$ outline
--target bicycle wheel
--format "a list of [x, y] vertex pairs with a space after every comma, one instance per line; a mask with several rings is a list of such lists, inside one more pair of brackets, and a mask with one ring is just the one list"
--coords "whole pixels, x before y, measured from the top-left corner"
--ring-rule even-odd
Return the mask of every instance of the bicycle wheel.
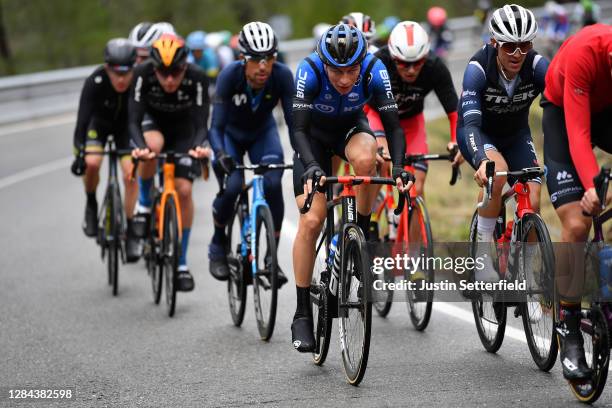
[[242, 209], [242, 197], [236, 203], [233, 214], [226, 228], [228, 263], [230, 275], [229, 276], [227, 289], [230, 312], [234, 325], [239, 327], [243, 321], [245, 312], [247, 291], [247, 286], [245, 274], [250, 270], [248, 263], [244, 262], [241, 253], [241, 231], [244, 219], [244, 215]]
[[[393, 300], [393, 291], [384, 289], [382, 290], [377, 290], [372, 299], [373, 306], [377, 313], [381, 317], [386, 317], [390, 311]], [[370, 233], [370, 245], [375, 245], [373, 252], [375, 258], [383, 258], [385, 259], [392, 256], [390, 248], [388, 244], [382, 242], [379, 236], [373, 238]], [[392, 272], [385, 267], [382, 276], [375, 277], [375, 279], [380, 279], [386, 284], [396, 281]], [[375, 207], [382, 205], [385, 199], [385, 195], [381, 191], [378, 195]], [[381, 214], [381, 218], [387, 216], [386, 206], [384, 207]], [[390, 219], [388, 223], [393, 222]], [[381, 228], [379, 224], [377, 228]]]
[[540, 216], [536, 214], [526, 214], [521, 221], [521, 230], [522, 244], [519, 251], [514, 251], [514, 259], [512, 264], [518, 269], [518, 281], [527, 281], [526, 301], [520, 303], [519, 308], [521, 314], [527, 342], [531, 356], [540, 370], [548, 371], [554, 366], [558, 351], [558, 346], [555, 333], [554, 308], [556, 301], [554, 297], [554, 254], [547, 228]]
[[267, 341], [271, 338], [274, 330], [277, 305], [278, 283], [278, 270], [276, 240], [274, 232], [274, 225], [270, 211], [268, 207], [262, 205], [257, 207], [256, 220], [256, 238], [254, 243], [252, 243], [254, 258], [256, 262], [256, 273], [253, 282], [255, 315], [260, 336], [262, 340]]
[[343, 364], [346, 377], [349, 383], [356, 386], [361, 382], [365, 373], [368, 358], [371, 332], [371, 315], [372, 305], [369, 300], [370, 274], [369, 261], [365, 244], [365, 239], [360, 228], [354, 225], [349, 225], [344, 231], [344, 237], [343, 241], [340, 283], [339, 288], [345, 293], [338, 298], [345, 299], [346, 312], [342, 313], [339, 323], [339, 333]]
[[163, 215], [164, 219], [162, 247], [162, 263], [163, 273], [165, 280], [165, 298], [169, 317], [173, 316], [175, 312], [176, 300], [176, 273], [177, 273], [180, 244], [176, 204], [172, 195], [169, 195], [166, 201]]
[[108, 277], [108, 281], [112, 291], [113, 296], [116, 296], [118, 292], [118, 276], [120, 243], [119, 239], [121, 217], [119, 204], [120, 198], [117, 198], [118, 194], [117, 187], [111, 184], [107, 190], [104, 205], [102, 227], [104, 231], [104, 236], [103, 245], [105, 245], [106, 259]]
[[144, 256], [148, 273], [151, 279], [152, 291], [154, 303], [159, 304], [161, 298], [162, 288], [162, 267], [160, 254], [159, 227], [159, 214], [160, 196], [157, 194], [153, 202], [149, 225], [149, 229], [145, 243], [144, 250]]
[[589, 367], [593, 370], [593, 375], [590, 380], [582, 381], [568, 381], [570, 388], [577, 399], [585, 403], [593, 403], [599, 398], [605, 387], [609, 368], [610, 347], [609, 340], [609, 330], [606, 318], [599, 305], [594, 305], [588, 313], [588, 318], [581, 319], [581, 329], [584, 339], [585, 353]]
[[[478, 334], [481, 341], [486, 351], [493, 353], [497, 352], [501, 346], [504, 338], [507, 318], [507, 307], [501, 302], [496, 302], [491, 295], [484, 293], [479, 293], [472, 301], [472, 308]], [[477, 230], [477, 211], [473, 215], [470, 227], [471, 255], [474, 259], [476, 258]]]
[[315, 349], [313, 356], [314, 363], [319, 366], [325, 362], [328, 352], [331, 338], [332, 320], [328, 313], [328, 289], [330, 274], [327, 263], [327, 252], [325, 242], [321, 243], [325, 238], [323, 233], [316, 242], [318, 249], [316, 253], [310, 290], [310, 297], [314, 327]]
[[[419, 256], [424, 255], [426, 260], [433, 257], [433, 241], [430, 220], [422, 197], [416, 197], [415, 204], [410, 218], [410, 223], [417, 222], [418, 228], [418, 234], [416, 237], [410, 236], [410, 247], [415, 246], [415, 248], [408, 248], [412, 256]], [[434, 291], [430, 290], [415, 289], [406, 291], [408, 309], [411, 321], [413, 325], [417, 330], [422, 331], [426, 328], [430, 319], [432, 310]], [[406, 275], [406, 279], [416, 284], [417, 288], [421, 286], [421, 282], [434, 283], [434, 269], [423, 264], [420, 269], [413, 271], [405, 271]]]

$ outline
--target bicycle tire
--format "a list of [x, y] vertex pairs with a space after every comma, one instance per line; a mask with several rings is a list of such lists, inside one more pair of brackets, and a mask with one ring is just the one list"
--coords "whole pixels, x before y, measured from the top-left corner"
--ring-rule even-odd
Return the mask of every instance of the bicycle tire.
[[[276, 242], [274, 224], [270, 210], [267, 206], [261, 205], [256, 208], [256, 219], [255, 223], [256, 227], [255, 242], [252, 243], [253, 253], [256, 265], [256, 272], [253, 280], [254, 302], [254, 308], [259, 334], [262, 341], [269, 341], [273, 334], [275, 323], [277, 307], [278, 283], [278, 267]], [[262, 228], [265, 229], [262, 237]], [[264, 243], [265, 239], [265, 247], [261, 247]], [[269, 296], [269, 302], [265, 301]]]
[[[372, 304], [369, 298], [370, 279], [371, 275], [364, 234], [358, 226], [350, 224], [344, 227], [344, 237], [342, 246], [340, 283], [339, 285], [347, 295], [343, 296], [352, 307], [348, 308], [346, 317], [340, 317], [339, 326], [340, 345], [344, 370], [347, 380], [351, 385], [356, 386], [361, 382], [365, 374], [369, 353], [371, 330]], [[363, 333], [361, 337], [354, 345], [352, 338], [348, 333], [351, 328], [351, 315], [355, 316], [355, 327]]]
[[156, 194], [151, 207], [151, 212], [149, 224], [149, 229], [145, 246], [144, 255], [148, 273], [151, 279], [152, 291], [154, 304], [158, 305], [161, 299], [163, 276], [160, 253], [159, 228], [159, 213], [160, 198], [159, 194]]
[[568, 381], [571, 391], [578, 400], [584, 403], [592, 404], [600, 397], [605, 387], [609, 368], [610, 350], [609, 328], [605, 317], [600, 307], [596, 305], [589, 310], [590, 319], [581, 319], [581, 330], [585, 339], [585, 345], [588, 353], [590, 343], [591, 348], [590, 353], [591, 357], [589, 366], [593, 369], [593, 374], [591, 380], [581, 382], [573, 381]]
[[180, 246], [180, 241], [178, 227], [178, 219], [176, 205], [173, 195], [169, 195], [165, 203], [164, 214], [164, 225], [162, 246], [163, 268], [163, 274], [165, 278], [166, 298], [167, 311], [169, 317], [173, 317], [175, 313], [176, 303], [176, 277], [178, 266], [178, 262]]
[[[522, 260], [526, 258], [521, 255], [521, 251], [514, 251], [515, 257], [513, 264], [522, 271], [519, 275], [519, 281], [525, 279], [529, 282], [534, 282], [534, 288], [532, 288], [530, 283], [526, 295], [526, 302], [521, 302], [519, 306], [528, 347], [533, 360], [540, 370], [547, 372], [554, 366], [558, 352], [558, 346], [555, 333], [554, 308], [556, 301], [554, 293], [554, 254], [547, 227], [539, 215], [535, 214], [526, 214], [521, 220], [521, 231], [522, 242], [526, 243], [530, 232], [534, 230], [541, 250], [540, 256], [530, 255], [532, 265], [541, 260], [542, 269], [538, 273], [538, 277], [529, 278], [526, 274]], [[532, 297], [531, 293], [534, 289], [544, 293]], [[534, 333], [533, 323], [537, 324], [538, 333]], [[521, 245], [521, 249], [526, 248]]]
[[[408, 290], [406, 293], [408, 310], [411, 322], [416, 330], [421, 331], [425, 330], [429, 322], [432, 313], [434, 290], [415, 290], [417, 291]], [[419, 255], [423, 254], [428, 258], [433, 258], [433, 242], [430, 219], [423, 199], [420, 197], [416, 197], [413, 213], [411, 217], [413, 221], [417, 219], [419, 223], [420, 239], [421, 243], [426, 242], [427, 244], [419, 249]], [[426, 268], [420, 271], [423, 275], [423, 279], [428, 283], [434, 283], [435, 279], [433, 268]], [[413, 275], [405, 277], [408, 280], [412, 280]]]
[[[476, 298], [472, 299], [472, 309], [478, 334], [482, 344], [486, 351], [492, 353], [496, 353], [502, 345], [505, 333], [507, 318], [507, 308], [502, 302], [487, 301], [483, 298], [483, 294], [479, 294]], [[471, 221], [470, 228], [471, 256], [475, 259], [476, 255], [477, 231], [477, 220], [478, 212], [476, 211], [473, 216]]]
[[236, 201], [232, 217], [226, 227], [227, 246], [226, 250], [228, 262], [229, 272], [228, 284], [227, 288], [229, 308], [233, 323], [236, 327], [240, 327], [243, 321], [246, 307], [247, 289], [247, 282], [245, 274], [250, 270], [242, 259], [241, 252], [241, 232], [244, 219], [241, 208], [243, 197]]
[[[385, 318], [390, 311], [393, 301], [393, 290], [378, 290], [375, 296], [373, 294], [372, 303], [379, 317]], [[374, 257], [388, 258], [392, 256], [389, 245], [382, 243], [380, 239], [377, 236], [375, 241], [370, 241], [370, 245], [375, 244], [374, 253]], [[384, 268], [382, 278], [385, 283], [391, 283], [395, 281], [393, 271]]]
[[324, 364], [328, 353], [331, 340], [332, 319], [329, 314], [328, 295], [327, 297], [330, 272], [327, 265], [327, 259], [328, 255], [325, 243], [319, 246], [318, 244], [324, 236], [322, 233], [317, 242], [318, 251], [315, 255], [315, 260], [314, 264], [310, 290], [310, 298], [313, 320], [315, 344], [315, 350], [313, 353], [313, 360], [316, 366], [320, 366]]

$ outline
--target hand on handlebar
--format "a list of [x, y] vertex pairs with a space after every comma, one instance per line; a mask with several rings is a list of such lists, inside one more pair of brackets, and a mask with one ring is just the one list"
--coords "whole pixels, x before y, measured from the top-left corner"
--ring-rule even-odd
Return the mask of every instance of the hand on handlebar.
[[453, 167], [457, 167], [459, 166], [465, 161], [461, 153], [458, 148], [458, 145], [454, 142], [449, 142], [447, 146], [447, 150], [450, 152], [456, 151], [455, 157], [453, 161], [452, 160], [452, 165]]
[[325, 175], [321, 168], [320, 168], [318, 164], [314, 164], [309, 166], [308, 166], [304, 173], [302, 177], [303, 186], [304, 190], [304, 194], [307, 195], [311, 194], [313, 190], [313, 178], [319, 178], [319, 186], [323, 186], [325, 183]]
[[156, 154], [147, 147], [143, 148], [137, 148], [132, 150], [132, 157], [139, 160], [150, 160], [154, 158]]
[[596, 189], [593, 187], [585, 191], [580, 203], [582, 209], [584, 213], [593, 216], [599, 215], [602, 211], [601, 204], [597, 194]]
[[488, 160], [483, 160], [474, 175], [474, 179], [480, 188], [486, 185], [488, 181], [488, 177], [486, 171], [486, 164], [490, 161]]
[[192, 156], [193, 158], [197, 159], [201, 159], [210, 158], [212, 154], [212, 151], [210, 147], [208, 147], [198, 146], [188, 151], [188, 154]]
[[400, 193], [407, 193], [412, 186], [414, 182], [414, 176], [404, 169], [403, 167], [394, 165], [392, 169], [392, 177], [396, 182], [396, 186]]
[[84, 152], [83, 150], [79, 150], [72, 164], [71, 165], [71, 171], [73, 175], [78, 176], [82, 176], [85, 172], [87, 166], [85, 160], [84, 156]]

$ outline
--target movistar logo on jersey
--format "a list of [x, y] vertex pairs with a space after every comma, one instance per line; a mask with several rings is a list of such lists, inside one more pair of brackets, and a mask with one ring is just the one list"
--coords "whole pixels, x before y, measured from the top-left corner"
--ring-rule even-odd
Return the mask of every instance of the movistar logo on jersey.
[[306, 82], [308, 74], [308, 72], [300, 69], [298, 72], [298, 78], [296, 86], [296, 96], [299, 98], [304, 98], [304, 94]]
[[246, 104], [247, 100], [247, 95], [245, 94], [237, 94], [232, 97], [232, 99], [233, 101], [236, 106], [240, 106], [241, 105]]

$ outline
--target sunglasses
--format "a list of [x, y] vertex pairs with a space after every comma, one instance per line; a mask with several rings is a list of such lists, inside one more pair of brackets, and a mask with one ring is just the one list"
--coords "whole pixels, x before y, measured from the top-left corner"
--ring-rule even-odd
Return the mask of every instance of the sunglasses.
[[418, 68], [422, 66], [425, 62], [427, 58], [422, 58], [418, 60], [410, 62], [403, 61], [398, 59], [394, 59], [394, 61], [397, 67], [403, 69], [410, 69], [411, 67]]
[[113, 73], [119, 76], [123, 76], [127, 75], [132, 72], [133, 68], [133, 66], [114, 65], [110, 65], [109, 67]]
[[525, 55], [533, 48], [533, 44], [531, 41], [523, 42], [501, 42], [497, 41], [500, 47], [506, 54], [510, 55], [514, 55], [518, 49], [521, 55]]
[[165, 78], [172, 76], [172, 77], [176, 77], [183, 73], [184, 72], [186, 68], [186, 64], [181, 64], [181, 65], [171, 68], [164, 68], [160, 67], [156, 68], [156, 72], [160, 75]]
[[268, 63], [272, 61], [277, 56], [277, 52], [273, 54], [264, 56], [254, 56], [244, 55], [245, 59], [247, 62], [252, 61], [259, 64], [259, 63], [263, 62]]

